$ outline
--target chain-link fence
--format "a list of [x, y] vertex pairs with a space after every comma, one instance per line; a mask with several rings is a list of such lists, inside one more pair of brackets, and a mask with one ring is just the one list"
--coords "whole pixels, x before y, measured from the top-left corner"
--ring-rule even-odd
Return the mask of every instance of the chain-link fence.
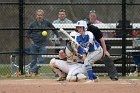
[[[0, 10], [1, 8], [0, 17], [0, 21], [1, 19], [0, 26], [0, 44], [1, 42], [0, 51], [0, 75], [14, 75], [17, 70], [18, 70], [19, 66], [19, 65], [23, 68], [19, 69], [24, 71], [22, 72], [27, 72], [30, 65], [30, 56], [31, 54], [29, 53], [30, 41], [25, 37], [25, 33], [29, 30], [29, 26], [35, 19], [35, 14], [36, 10], [40, 9], [44, 10], [45, 14], [45, 19], [46, 19], [52, 23], [54, 20], [58, 19], [58, 12], [61, 8], [66, 10], [67, 18], [71, 20], [74, 23], [82, 19], [88, 18], [88, 15], [89, 11], [94, 9], [96, 11], [97, 19], [101, 21], [103, 23], [100, 25], [95, 25], [100, 28], [102, 32], [107, 32], [107, 36], [108, 35], [105, 39], [111, 44], [112, 48], [110, 52], [111, 56], [114, 61], [118, 71], [120, 74], [124, 74], [129, 72], [128, 68], [124, 69], [124, 67], [129, 67], [132, 61], [130, 62], [125, 57], [127, 53], [126, 52], [127, 49], [132, 50], [132, 40], [133, 32], [138, 31], [140, 26], [139, 21], [140, 10], [139, 9], [140, 5], [139, 0], [126, 0], [126, 3], [121, 0], [46, 0], [39, 0], [41, 1], [35, 0], [24, 0], [26, 1], [19, 0], [20, 2], [16, 0], [0, 0]], [[55, 50], [57, 49], [61, 49], [65, 46], [55, 46], [55, 41], [52, 40], [52, 30], [48, 29], [45, 29], [48, 31], [49, 35], [47, 38], [47, 42], [46, 49], [47, 47], [47, 52], [46, 56], [44, 56], [46, 60], [45, 66], [41, 64], [41, 68], [40, 73], [52, 73], [49, 67], [48, 66], [50, 59], [54, 57], [58, 57], [56, 54]], [[98, 61], [95, 65], [96, 67], [94, 68], [96, 73], [100, 73], [105, 74], [106, 72], [103, 63], [99, 62]], [[127, 25], [127, 21], [125, 22], [123, 21], [128, 20], [128, 24], [132, 26], [128, 30], [123, 23]], [[69, 26], [65, 28], [67, 28], [72, 30], [76, 29], [74, 28]], [[124, 29], [127, 32], [124, 37]], [[55, 25], [57, 30], [58, 30], [57, 25]], [[130, 63], [129, 65], [125, 65], [129, 62]], [[119, 23], [121, 24], [123, 25], [119, 26]], [[43, 31], [44, 29], [40, 30]], [[22, 59], [22, 62], [18, 62], [21, 61]], [[122, 71], [127, 70], [124, 72]]]

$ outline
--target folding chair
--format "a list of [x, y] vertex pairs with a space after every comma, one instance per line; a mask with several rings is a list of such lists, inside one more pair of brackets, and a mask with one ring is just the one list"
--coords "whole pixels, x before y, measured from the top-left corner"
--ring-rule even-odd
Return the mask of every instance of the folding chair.
[[[18, 55], [19, 49], [17, 49], [14, 51], [18, 53], [16, 54], [11, 54], [10, 59], [11, 68], [11, 72], [12, 76], [15, 76], [19, 70], [19, 66], [17, 62]], [[28, 63], [30, 64], [25, 65], [23, 69], [24, 69], [26, 73], [29, 73], [30, 65], [32, 63]], [[30, 52], [29, 48], [28, 48], [24, 50], [26, 51], [24, 52]]]

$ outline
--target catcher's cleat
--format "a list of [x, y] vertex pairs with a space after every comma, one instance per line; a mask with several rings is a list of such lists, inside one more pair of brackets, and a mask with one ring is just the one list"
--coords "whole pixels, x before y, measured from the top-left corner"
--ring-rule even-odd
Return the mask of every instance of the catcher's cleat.
[[55, 80], [58, 81], [62, 81], [66, 80], [66, 77], [59, 77]]
[[55, 74], [55, 77], [59, 77], [59, 75], [57, 74]]

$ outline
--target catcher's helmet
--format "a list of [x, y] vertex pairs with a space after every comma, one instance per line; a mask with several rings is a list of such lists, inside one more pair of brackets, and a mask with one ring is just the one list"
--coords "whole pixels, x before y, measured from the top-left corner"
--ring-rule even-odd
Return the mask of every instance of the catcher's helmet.
[[85, 28], [86, 30], [87, 28], [87, 22], [83, 20], [81, 20], [76, 23], [76, 27], [81, 26]]

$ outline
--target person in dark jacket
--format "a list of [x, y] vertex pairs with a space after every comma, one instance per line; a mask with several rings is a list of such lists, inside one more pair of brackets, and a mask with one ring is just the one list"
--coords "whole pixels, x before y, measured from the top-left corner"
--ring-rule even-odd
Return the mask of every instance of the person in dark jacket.
[[[44, 11], [42, 9], [38, 9], [36, 12], [36, 20], [31, 23], [29, 27], [30, 30], [26, 33], [27, 37], [29, 38], [31, 42], [30, 53], [33, 54], [45, 54], [47, 51], [45, 47], [46, 47], [47, 41], [47, 36], [43, 36], [42, 33], [43, 30], [40, 29], [54, 28], [54, 26], [48, 21], [44, 19]], [[31, 55], [31, 59], [30, 72], [29, 70], [30, 74], [37, 74], [38, 72], [39, 66], [37, 66], [37, 63], [42, 64], [40, 63], [44, 63], [45, 60], [46, 59], [41, 56], [43, 55]], [[59, 38], [58, 33], [58, 32], [54, 30], [51, 30], [56, 34]], [[38, 30], [33, 30], [33, 29], [37, 29]]]

